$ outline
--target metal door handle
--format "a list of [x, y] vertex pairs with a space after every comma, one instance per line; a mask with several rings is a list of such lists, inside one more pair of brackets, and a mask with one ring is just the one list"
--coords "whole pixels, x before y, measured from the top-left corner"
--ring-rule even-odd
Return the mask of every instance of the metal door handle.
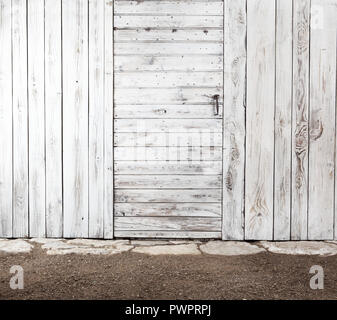
[[214, 95], [213, 98], [215, 102], [215, 111], [214, 115], [217, 116], [219, 115], [219, 100], [220, 96], [218, 95]]

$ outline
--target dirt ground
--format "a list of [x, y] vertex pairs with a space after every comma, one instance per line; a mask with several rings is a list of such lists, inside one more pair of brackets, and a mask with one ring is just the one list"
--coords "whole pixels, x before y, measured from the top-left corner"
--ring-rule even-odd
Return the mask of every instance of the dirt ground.
[[[197, 256], [150, 256], [132, 253], [127, 253], [109, 256], [81, 255], [48, 256], [37, 245], [31, 254], [0, 254], [0, 300], [13, 299], [143, 299], [204, 299], [208, 300], [227, 299], [337, 299], [337, 257], [297, 256], [292, 256], [263, 253], [255, 255], [230, 257], [201, 255]], [[325, 275], [324, 290], [311, 290], [308, 282], [312, 276], [308, 271], [313, 264], [323, 266]], [[24, 270], [24, 290], [10, 290], [9, 282], [12, 275], [9, 271], [12, 265], [21, 265]]]

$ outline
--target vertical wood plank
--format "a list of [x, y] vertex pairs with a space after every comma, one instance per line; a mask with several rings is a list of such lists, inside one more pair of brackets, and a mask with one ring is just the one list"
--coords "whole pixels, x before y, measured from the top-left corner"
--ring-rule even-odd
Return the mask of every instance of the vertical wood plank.
[[27, 14], [26, 9], [27, 5], [26, 0], [12, 0], [12, 31], [13, 77], [13, 177], [14, 181], [13, 206], [13, 237], [27, 237], [28, 235], [28, 142], [28, 126], [27, 71]]
[[64, 168], [63, 172], [64, 182], [64, 237], [88, 237], [88, 0], [74, 0], [70, 1], [66, 0], [63, 4], [63, 91], [63, 160]]
[[28, 36], [28, 81], [29, 133], [29, 235], [32, 237], [45, 237], [45, 123], [44, 116], [45, 112], [44, 105], [44, 0], [30, 0], [27, 2]]
[[310, 5], [310, 0], [293, 0], [294, 15], [293, 20], [293, 100], [292, 129], [293, 133], [292, 152], [292, 204], [291, 227], [291, 239], [296, 240], [307, 240], [307, 221], [308, 181], [308, 115], [309, 93], [309, 27]]
[[104, 231], [104, 219], [103, 202], [104, 198], [103, 183], [104, 174], [103, 170], [104, 134], [104, 27], [104, 1], [98, 0], [90, 0], [89, 3], [89, 238], [102, 238]]
[[62, 190], [62, 71], [61, 28], [62, 30], [61, 21], [62, 10], [61, 0], [45, 0], [45, 90], [46, 152], [46, 231], [47, 237], [63, 237]]
[[276, 15], [276, 81], [275, 104], [275, 153], [274, 210], [274, 240], [290, 240], [290, 219], [291, 209], [290, 205], [291, 199], [291, 124], [292, 102], [292, 7], [292, 0], [277, 0]]
[[244, 240], [244, 179], [245, 145], [245, 121], [246, 85], [246, 0], [225, 0], [224, 5], [224, 36], [225, 40], [224, 45], [224, 131], [223, 167], [224, 169], [223, 178], [223, 212], [222, 235], [223, 240]]
[[113, 40], [113, 16], [114, 12], [113, 5], [113, 1], [105, 0], [105, 58], [104, 103], [104, 239], [112, 239], [114, 235], [113, 202], [114, 196], [114, 191], [113, 187], [114, 183], [113, 178], [113, 99], [113, 91], [114, 87], [113, 80], [114, 59]]
[[12, 51], [11, 44], [12, 34], [11, 1], [5, 0], [0, 0], [0, 41], [2, 48], [0, 51], [0, 218], [0, 237], [8, 238], [12, 236], [12, 158]]
[[[322, 1], [311, 0], [311, 33], [310, 56], [310, 85], [309, 140], [309, 178], [308, 223], [308, 240], [333, 240], [334, 209], [334, 174], [335, 148], [336, 88], [336, 25], [337, 1], [331, 0]], [[334, 15], [329, 14], [334, 11]]]
[[246, 240], [255, 239], [271, 240], [273, 236], [273, 172], [274, 150], [274, 118], [275, 64], [275, 1], [265, 0], [251, 0], [247, 2], [247, 20], [248, 24], [247, 39], [247, 132], [246, 167], [246, 195], [245, 236]]

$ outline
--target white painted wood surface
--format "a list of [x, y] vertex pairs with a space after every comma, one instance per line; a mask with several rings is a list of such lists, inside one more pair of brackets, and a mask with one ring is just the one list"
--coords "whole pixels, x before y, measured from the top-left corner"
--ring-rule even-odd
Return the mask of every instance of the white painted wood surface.
[[13, 205], [12, 201], [13, 197], [13, 186], [12, 171], [13, 167], [12, 146], [12, 112], [13, 108], [12, 91], [12, 42], [12, 8], [11, 3], [7, 0], [0, 0], [0, 42], [5, 50], [0, 50], [0, 237], [12, 237], [12, 219]]
[[45, 181], [46, 183], [45, 174], [45, 100], [45, 66], [44, 62], [45, 54], [44, 50], [45, 46], [45, 36], [44, 32], [45, 14], [45, 5], [44, 0], [29, 0], [27, 3], [27, 15], [28, 19], [27, 23], [28, 33], [28, 92], [29, 120], [28, 124], [29, 134], [29, 234], [31, 237], [42, 238], [46, 236], [45, 224], [45, 211], [46, 207], [45, 202]]
[[115, 161], [114, 166], [116, 174], [190, 174], [197, 173], [199, 176], [205, 174], [211, 174], [220, 175], [222, 171], [222, 161], [193, 161], [195, 162], [187, 161], [154, 161], [149, 160], [145, 161]]
[[246, 70], [247, 60], [246, 43], [247, 29], [246, 10], [247, 0], [225, 0], [224, 53], [224, 123], [223, 146], [223, 213], [222, 236], [224, 240], [244, 240], [244, 207], [245, 155], [245, 119], [246, 97]]
[[222, 85], [223, 78], [223, 72], [221, 71], [217, 72], [214, 71], [210, 72], [193, 72], [189, 73], [183, 72], [157, 72], [145, 73], [135, 72], [133, 73], [129, 72], [115, 73], [115, 88], [126, 88], [130, 87], [145, 88], [159, 88], [164, 87], [164, 88], [187, 87], [216, 87]]
[[89, 228], [89, 238], [103, 238], [104, 234], [104, 211], [103, 207], [104, 203], [104, 183], [103, 185], [104, 174], [104, 107], [104, 73], [105, 63], [104, 56], [105, 52], [104, 31], [105, 27], [103, 18], [105, 10], [104, 1], [98, 0], [90, 0], [88, 9], [89, 13], [89, 77], [89, 123], [88, 127], [89, 143], [89, 182], [88, 180], [89, 188], [88, 192], [89, 198], [89, 214], [88, 218]]
[[[121, 15], [122, 16], [115, 15], [114, 20], [114, 27], [120, 29], [126, 30], [131, 28], [133, 29], [142, 28], [146, 25], [146, 29], [150, 31], [148, 28], [182, 28], [197, 29], [210, 28], [214, 29], [223, 27], [223, 19], [222, 15], [217, 12], [217, 15], [198, 17], [200, 16], [195, 16], [187, 15], [189, 16], [170, 15], [172, 16], [164, 15], [142, 15], [140, 16], [134, 15], [131, 20], [129, 16]], [[189, 14], [196, 13], [191, 11]], [[205, 12], [201, 13], [205, 15]]]
[[188, 30], [180, 29], [175, 31], [171, 30], [155, 29], [151, 29], [150, 31], [141, 29], [134, 30], [130, 30], [116, 30], [114, 38], [116, 43], [131, 42], [129, 41], [138, 42], [148, 42], [152, 41], [159, 42], [175, 42], [194, 41], [212, 43], [222, 43], [223, 39], [223, 34], [222, 29], [216, 30], [210, 29], [202, 30], [204, 29]]
[[190, 133], [152, 132], [148, 132], [136, 133], [138, 132], [130, 133], [116, 133], [114, 137], [114, 146], [119, 147], [135, 147], [139, 146], [154, 147], [163, 147], [168, 144], [172, 147], [191, 147], [195, 146], [196, 147], [200, 146], [207, 147], [222, 147], [222, 134], [217, 132], [204, 132], [202, 131], [198, 133]]
[[180, 216], [189, 217], [187, 216], [196, 217], [221, 217], [221, 204], [217, 203], [151, 203], [115, 203], [115, 217], [145, 216], [143, 217], [150, 216], [148, 217], [159, 216], [170, 217]]
[[274, 240], [286, 240], [290, 239], [291, 194], [291, 132], [292, 98], [292, 42], [293, 36], [292, 32], [293, 4], [293, 0], [285, 0], [281, 1], [277, 1], [276, 14], [276, 54], [275, 113], [275, 123], [274, 134], [275, 138], [274, 173]]
[[[190, 133], [203, 132], [206, 134], [217, 133], [222, 132], [222, 119], [206, 119], [208, 118], [200, 119], [151, 119], [147, 119], [139, 118], [137, 119], [115, 119], [114, 124], [116, 132], [173, 132], [186, 132]], [[181, 105], [181, 109], [185, 109], [185, 105]], [[192, 115], [194, 110], [191, 110]]]
[[[337, 238], [336, 219], [336, 92], [337, 0], [204, 0], [147, 0], [141, 1], [115, 0], [0, 0], [0, 216], [0, 237], [82, 237], [111, 239], [115, 237], [166, 238], [222, 238], [226, 240], [329, 240]], [[213, 95], [220, 95], [220, 112], [216, 116]]]
[[[308, 194], [308, 240], [318, 240], [333, 239], [334, 209], [334, 197], [335, 179], [334, 175], [335, 161], [336, 92], [336, 51], [337, 45], [336, 41], [337, 37], [337, 1], [323, 1], [312, 0], [311, 14], [310, 77], [310, 101], [309, 124], [309, 170], [308, 181], [309, 185]], [[319, 15], [323, 15], [323, 21], [319, 21]]]
[[307, 221], [308, 185], [308, 116], [309, 94], [309, 46], [310, 32], [309, 28], [310, 8], [310, 0], [293, 0], [293, 68], [293, 87], [292, 142], [292, 200], [291, 205], [292, 209], [291, 220], [291, 239], [296, 240], [306, 240], [308, 235]]
[[63, 236], [63, 186], [62, 139], [62, 44], [62, 37], [61, 12], [62, 2], [53, 0], [45, 0], [45, 128], [46, 176], [46, 237], [59, 238]]
[[167, 239], [185, 239], [183, 238], [190, 239], [221, 239], [221, 232], [210, 232], [188, 231], [152, 231], [154, 230], [148, 231], [136, 231], [130, 230], [124, 231], [120, 230], [116, 230], [114, 235], [118, 238], [144, 238]]
[[[120, 231], [140, 232], [153, 231], [182, 231], [187, 232], [184, 237], [200, 231], [211, 232], [221, 231], [221, 217], [214, 218], [214, 205], [219, 210], [221, 198], [222, 180], [222, 140], [223, 122], [222, 118], [223, 72], [222, 60], [223, 52], [223, 2], [161, 1], [143, 2], [139, 3], [115, 1], [115, 26], [114, 31], [115, 51], [114, 102], [114, 141], [115, 230], [117, 238]], [[211, 203], [212, 211], [196, 209], [201, 202]], [[220, 98], [219, 114], [215, 114], [214, 95], [218, 93]], [[129, 217], [125, 216], [124, 208], [133, 213]], [[219, 162], [214, 167], [206, 162]], [[201, 171], [211, 171], [211, 176]], [[185, 202], [190, 202], [188, 211]], [[149, 212], [156, 216], [150, 217]]]
[[245, 193], [246, 197], [245, 228], [245, 240], [257, 239], [272, 240], [273, 236], [273, 182], [274, 142], [274, 102], [275, 80], [275, 2], [268, 0], [249, 0], [247, 4], [247, 82], [247, 108], [246, 112], [247, 120], [246, 159]]
[[13, 63], [12, 67], [13, 77], [13, 141], [13, 232], [12, 237], [27, 237], [29, 234], [29, 213], [28, 209], [29, 205], [28, 184], [28, 99], [27, 92], [28, 92], [27, 79], [27, 5], [25, 0], [12, 0], [12, 58]]
[[205, 60], [204, 54], [188, 56], [185, 55], [177, 56], [164, 56], [142, 55], [134, 55], [132, 58], [132, 64], [129, 63], [129, 57], [125, 56], [115, 55], [114, 59], [115, 61], [115, 72], [126, 71], [170, 71], [220, 71], [223, 67], [223, 57], [220, 55], [210, 55]]
[[187, 47], [185, 43], [153, 43], [150, 44], [139, 42], [135, 42], [131, 43], [116, 43], [114, 46], [116, 55], [143, 55], [147, 56], [150, 55], [156, 57], [160, 56], [163, 57], [174, 55], [213, 55], [222, 56], [223, 47], [223, 43], [207, 43], [205, 42], [201, 43], [191, 42]]
[[63, 14], [62, 18], [63, 26], [63, 30], [68, 35], [64, 38], [63, 45], [63, 156], [64, 200], [64, 237], [88, 237], [88, 188], [88, 103], [89, 105], [88, 95], [88, 1], [84, 0], [75, 0], [73, 1], [63, 1]]
[[179, 203], [182, 202], [208, 203], [206, 202], [216, 203], [221, 201], [221, 189], [179, 189], [172, 190], [150, 189], [152, 190], [144, 189], [115, 189], [115, 199], [116, 203], [123, 202], [129, 203], [138, 202], [149, 202], [158, 203], [166, 202], [168, 203], [175, 202]]
[[160, 1], [144, 1], [140, 2], [136, 0], [130, 1], [117, 0], [113, 3], [115, 3], [115, 15], [123, 15], [127, 14], [134, 15], [139, 15], [172, 16], [189, 15], [210, 16], [223, 15], [223, 1], [189, 1], [191, 0], [183, 1], [176, 0], [174, 1]]
[[164, 189], [189, 188], [191, 185], [194, 188], [214, 188], [216, 189], [221, 188], [221, 176], [205, 175], [201, 176], [191, 175], [169, 175], [165, 176], [151, 175], [116, 175], [115, 180], [115, 184], [116, 188], [125, 189], [131, 188], [132, 189], [149, 189], [153, 188]]
[[210, 232], [214, 231], [218, 231], [221, 226], [221, 218], [209, 218], [187, 217], [130, 217], [116, 217], [115, 219], [116, 231], [123, 230], [127, 230], [158, 231], [187, 231], [191, 232], [198, 231], [204, 231], [206, 230]]
[[164, 147], [114, 147], [114, 157], [116, 161], [131, 161], [129, 160], [138, 161], [197, 161], [222, 161], [222, 147], [182, 147], [166, 146]]
[[104, 80], [104, 179], [103, 183], [104, 187], [104, 239], [112, 239], [114, 236], [114, 224], [113, 209], [114, 193], [113, 170], [113, 165], [114, 161], [113, 156], [113, 133], [114, 129], [113, 124], [113, 101], [114, 83], [113, 79], [114, 75], [114, 59], [113, 26], [113, 17], [114, 3], [110, 0], [105, 0], [105, 6], [104, 16], [105, 26], [105, 31], [104, 46], [105, 50], [104, 55], [104, 65], [105, 69]]

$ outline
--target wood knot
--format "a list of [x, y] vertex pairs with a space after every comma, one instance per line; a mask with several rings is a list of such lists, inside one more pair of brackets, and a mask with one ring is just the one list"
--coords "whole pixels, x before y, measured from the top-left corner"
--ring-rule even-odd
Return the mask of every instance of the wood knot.
[[324, 130], [322, 122], [319, 120], [317, 120], [313, 125], [311, 130], [310, 131], [310, 137], [311, 141], [316, 141], [321, 138], [322, 135]]

